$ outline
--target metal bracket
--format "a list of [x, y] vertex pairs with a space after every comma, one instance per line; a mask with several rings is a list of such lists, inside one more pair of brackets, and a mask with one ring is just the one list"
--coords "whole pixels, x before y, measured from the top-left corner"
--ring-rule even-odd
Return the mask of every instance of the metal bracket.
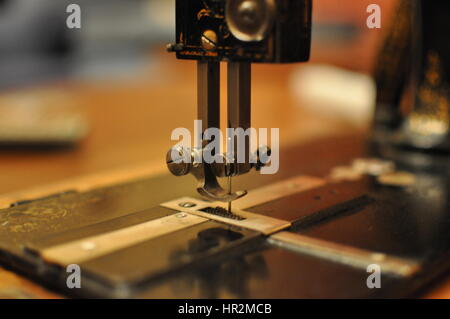
[[316, 257], [351, 266], [351, 267], [365, 269], [371, 264], [375, 264], [379, 265], [383, 272], [389, 273], [396, 276], [407, 277], [414, 275], [421, 269], [420, 265], [415, 261], [409, 259], [392, 256], [385, 254], [366, 250], [341, 244], [318, 239], [294, 233], [282, 231], [268, 238], [268, 242], [272, 245], [299, 253]]
[[[208, 221], [208, 219], [184, 213], [179, 213], [160, 218], [136, 225], [106, 233], [93, 236], [47, 248], [41, 251], [36, 251], [45, 261], [58, 264], [65, 265], [82, 262], [100, 257], [111, 253], [152, 239], [161, 236], [200, 224]], [[31, 251], [35, 251], [32, 247], [26, 247]]]
[[286, 221], [258, 214], [248, 212], [238, 209], [233, 209], [233, 213], [243, 218], [239, 220], [225, 217], [209, 213], [201, 210], [211, 207], [221, 207], [225, 209], [226, 205], [220, 202], [208, 202], [189, 197], [185, 197], [179, 199], [161, 204], [162, 207], [184, 212], [201, 217], [235, 226], [257, 231], [265, 235], [270, 235], [281, 230], [289, 228], [292, 224]]

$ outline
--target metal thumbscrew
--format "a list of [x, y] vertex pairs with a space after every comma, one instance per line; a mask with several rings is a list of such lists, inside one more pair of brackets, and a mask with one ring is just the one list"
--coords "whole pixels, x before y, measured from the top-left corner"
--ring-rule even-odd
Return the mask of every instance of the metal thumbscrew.
[[174, 147], [167, 152], [166, 158], [166, 162], [169, 170], [173, 175], [178, 176], [183, 176], [189, 174], [191, 168], [192, 158], [190, 152], [186, 148], [180, 147]]
[[269, 163], [271, 154], [271, 149], [267, 146], [263, 146], [259, 148], [256, 153], [257, 159], [256, 170], [258, 170], [258, 171]]

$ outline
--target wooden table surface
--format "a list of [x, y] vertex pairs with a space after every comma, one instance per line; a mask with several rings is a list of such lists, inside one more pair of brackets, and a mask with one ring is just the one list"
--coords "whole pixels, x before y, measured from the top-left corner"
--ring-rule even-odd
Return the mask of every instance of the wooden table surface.
[[[97, 83], [57, 83], [26, 90], [3, 92], [0, 96], [0, 104], [31, 97], [37, 103], [52, 105], [70, 104], [88, 119], [91, 129], [88, 136], [75, 149], [55, 151], [18, 151], [0, 150], [0, 195], [24, 190], [92, 174], [130, 167], [144, 166], [156, 173], [165, 170], [165, 153], [174, 144], [170, 139], [171, 131], [177, 127], [192, 128], [196, 110], [195, 63], [175, 60], [173, 56], [156, 52], [153, 56], [153, 62], [143, 69], [143, 74], [131, 80], [123, 81], [104, 81]], [[299, 67], [295, 65], [274, 66], [268, 65], [256, 65], [253, 71], [253, 127], [279, 127], [281, 131], [281, 140], [282, 146], [310, 141], [321, 137], [346, 133], [363, 134], [365, 128], [357, 127], [349, 122], [324, 115], [319, 115], [299, 106], [303, 103], [296, 98], [291, 85], [291, 74]], [[0, 298], [58, 298], [59, 296], [40, 287], [30, 281], [0, 268]], [[450, 281], [443, 282], [429, 291], [425, 297], [440, 298], [450, 298]], [[226, 103], [225, 88], [223, 86], [222, 103]], [[223, 83], [226, 83], [223, 71]]]

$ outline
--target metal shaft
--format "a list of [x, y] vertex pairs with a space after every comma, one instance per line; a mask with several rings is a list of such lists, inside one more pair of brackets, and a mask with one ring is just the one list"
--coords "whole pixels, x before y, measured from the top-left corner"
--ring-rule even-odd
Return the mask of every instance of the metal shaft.
[[[230, 62], [228, 65], [228, 128], [232, 128], [235, 129], [240, 128], [245, 131], [251, 127], [251, 64], [246, 62]], [[233, 139], [234, 148], [233, 152], [235, 160], [240, 158], [241, 163], [233, 165], [233, 175], [240, 175], [249, 172], [251, 168], [249, 161], [250, 138], [247, 134], [244, 138], [239, 141], [235, 135]], [[245, 142], [245, 146], [241, 144]], [[233, 151], [229, 149], [228, 152]]]
[[[228, 192], [231, 196], [232, 192], [232, 178], [230, 175], [228, 178]], [[230, 200], [228, 203], [228, 213], [230, 213], [231, 215], [232, 209], [232, 203]]]
[[198, 120], [202, 120], [202, 141], [203, 139], [203, 134], [207, 128], [220, 128], [220, 63], [216, 62], [202, 61], [198, 61], [197, 70], [198, 110]]

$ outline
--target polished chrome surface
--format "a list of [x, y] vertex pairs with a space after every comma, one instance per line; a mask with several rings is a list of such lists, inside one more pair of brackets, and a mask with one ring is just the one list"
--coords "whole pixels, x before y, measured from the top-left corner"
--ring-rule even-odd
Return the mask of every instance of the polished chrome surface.
[[231, 0], [227, 2], [226, 11], [226, 20], [229, 28], [234, 37], [242, 41], [250, 42], [257, 41], [262, 41], [265, 37], [268, 31], [273, 24], [276, 9], [275, 6], [274, 0]]

